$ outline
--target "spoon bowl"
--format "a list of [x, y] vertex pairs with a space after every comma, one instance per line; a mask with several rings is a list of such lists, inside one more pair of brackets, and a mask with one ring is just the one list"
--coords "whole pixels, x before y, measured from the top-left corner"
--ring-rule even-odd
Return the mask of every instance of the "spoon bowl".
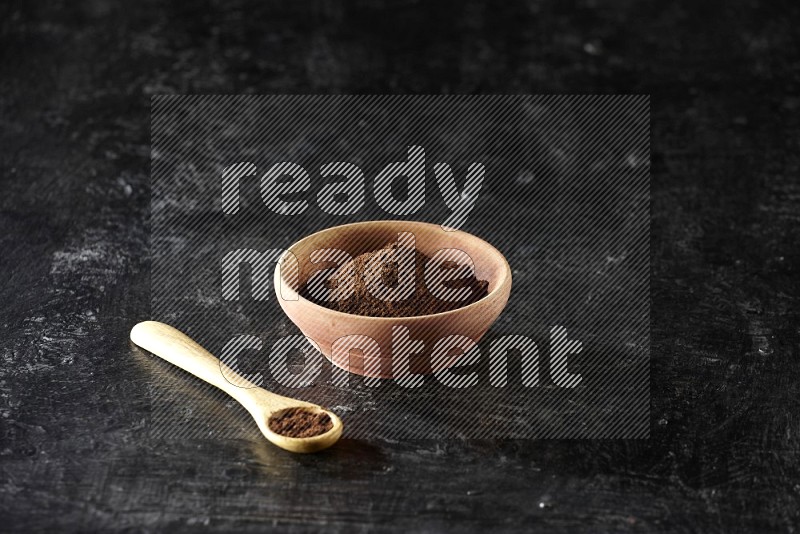
[[[326, 449], [338, 441], [343, 431], [343, 424], [337, 415], [315, 404], [278, 395], [264, 390], [238, 374], [193, 340], [178, 330], [166, 324], [154, 321], [146, 321], [137, 324], [131, 329], [130, 338], [135, 344], [226, 392], [244, 407], [253, 417], [262, 433], [270, 442], [283, 449], [298, 453], [309, 453]], [[270, 419], [279, 415], [291, 408], [299, 408], [312, 413], [326, 413], [331, 421], [332, 427], [324, 433], [308, 437], [291, 437], [273, 431], [269, 424]]]

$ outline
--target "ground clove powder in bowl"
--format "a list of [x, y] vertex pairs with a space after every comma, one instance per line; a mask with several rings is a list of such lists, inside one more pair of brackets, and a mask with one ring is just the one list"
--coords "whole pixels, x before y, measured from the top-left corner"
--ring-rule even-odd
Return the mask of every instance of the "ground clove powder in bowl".
[[442, 283], [446, 288], [459, 291], [462, 296], [457, 300], [450, 300], [439, 298], [430, 291], [425, 282], [426, 268], [456, 269], [463, 268], [455, 262], [443, 262], [434, 268], [428, 264], [432, 259], [415, 248], [410, 252], [413, 256], [414, 285], [413, 290], [406, 298], [394, 300], [376, 297], [368, 286], [371, 277], [379, 276], [386, 288], [396, 288], [399, 283], [399, 267], [397, 259], [400, 245], [394, 241], [379, 249], [362, 254], [340, 267], [325, 283], [325, 289], [333, 291], [342, 283], [342, 277], [346, 275], [353, 288], [348, 287], [346, 298], [329, 300], [317, 298], [307, 282], [301, 288], [301, 296], [327, 308], [351, 314], [376, 317], [408, 317], [433, 314], [457, 309], [475, 302], [488, 295], [488, 281], [478, 280], [474, 274], [454, 278]]

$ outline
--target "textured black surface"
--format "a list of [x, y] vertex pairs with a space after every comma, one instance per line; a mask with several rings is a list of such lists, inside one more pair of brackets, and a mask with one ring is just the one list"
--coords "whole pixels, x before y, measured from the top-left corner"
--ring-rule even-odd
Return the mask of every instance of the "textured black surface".
[[[215, 354], [251, 376], [268, 390], [327, 406], [346, 421], [343, 437], [356, 439], [487, 438], [647, 438], [650, 426], [649, 377], [649, 110], [648, 99], [639, 95], [540, 96], [516, 95], [293, 95], [207, 96], [161, 96], [152, 101], [151, 234], [151, 317], [182, 329]], [[461, 229], [488, 241], [506, 256], [512, 270], [513, 290], [504, 311], [480, 343], [479, 364], [469, 366], [480, 379], [470, 388], [444, 387], [432, 376], [418, 388], [407, 388], [389, 381], [368, 385], [351, 375], [344, 384], [332, 383], [328, 361], [308, 343], [309, 354], [293, 353], [294, 361], [322, 367], [310, 386], [289, 388], [275, 379], [275, 343], [301, 333], [284, 313], [272, 287], [273, 263], [236, 269], [240, 284], [238, 300], [223, 297], [223, 258], [233, 251], [282, 249], [315, 232], [342, 224], [383, 219], [409, 219], [443, 225], [453, 211], [443, 202], [431, 162], [448, 161], [460, 179], [474, 160], [487, 167], [479, 197]], [[227, 166], [247, 159], [261, 176], [277, 161], [292, 161], [309, 171], [311, 188], [304, 211], [290, 215], [275, 213], [260, 199], [258, 175], [239, 179], [240, 212], [223, 214], [221, 176]], [[186, 400], [181, 387], [155, 388], [150, 430], [161, 435], [207, 436], [208, 417], [220, 419], [214, 434], [218, 439], [248, 437], [259, 430], [252, 424], [247, 434], [225, 421], [226, 412], [214, 410], [228, 399], [223, 391], [201, 397], [202, 406]], [[388, 213], [379, 205], [373, 179], [389, 161], [407, 158], [406, 142], [423, 148], [426, 172], [424, 204], [412, 214]], [[333, 215], [322, 209], [314, 188], [326, 182], [316, 171], [331, 160], [358, 160], [365, 175], [363, 206], [353, 214]], [[523, 367], [518, 350], [508, 358], [508, 385], [498, 388], [490, 383], [490, 346], [508, 334], [536, 341], [541, 379], [535, 387], [523, 386]], [[550, 327], [559, 325], [582, 344], [580, 355], [571, 358], [570, 371], [580, 374], [580, 388], [559, 388], [551, 378]], [[224, 350], [229, 341], [253, 335], [262, 348], [238, 353]], [[355, 255], [386, 244], [392, 236], [369, 239], [365, 235], [349, 253]], [[337, 336], [365, 333], [356, 327], [338, 328]], [[253, 298], [256, 287], [265, 289], [267, 299]], [[386, 343], [378, 349], [387, 357], [394, 349]], [[467, 333], [451, 318], [453, 332]]]
[[[654, 2], [441, 3], [385, 2], [337, 4], [197, 2], [174, 6], [94, 2], [4, 3], [0, 9], [0, 196], [3, 340], [0, 373], [0, 514], [2, 529], [185, 530], [204, 525], [223, 531], [310, 526], [351, 531], [368, 529], [477, 530], [493, 525], [553, 531], [787, 531], [800, 522], [800, 467], [798, 275], [800, 62], [797, 6], [788, 2], [712, 2], [659, 5]], [[151, 441], [145, 436], [153, 384], [181, 376], [128, 344], [129, 326], [148, 316], [148, 236], [149, 94], [162, 92], [387, 92], [391, 93], [614, 92], [652, 93], [652, 424], [650, 441], [549, 441], [345, 442], [321, 455], [296, 457], [254, 441]], [[248, 425], [246, 415], [231, 407], [228, 421]], [[187, 395], [205, 395], [204, 384], [185, 385]]]

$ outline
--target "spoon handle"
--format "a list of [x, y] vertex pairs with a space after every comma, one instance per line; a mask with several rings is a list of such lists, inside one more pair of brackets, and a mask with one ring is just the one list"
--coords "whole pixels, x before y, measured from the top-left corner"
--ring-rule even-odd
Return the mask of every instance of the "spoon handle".
[[224, 391], [241, 402], [246, 402], [250, 399], [247, 390], [257, 386], [231, 369], [189, 337], [178, 330], [166, 324], [155, 321], [145, 321], [137, 324], [131, 329], [130, 338], [135, 344]]

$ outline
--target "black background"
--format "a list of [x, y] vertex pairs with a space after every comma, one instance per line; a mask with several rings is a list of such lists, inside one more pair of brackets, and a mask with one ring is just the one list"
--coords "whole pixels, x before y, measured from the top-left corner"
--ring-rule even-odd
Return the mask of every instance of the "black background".
[[[266, 390], [327, 406], [345, 420], [344, 438], [647, 438], [650, 424], [649, 379], [649, 98], [638, 95], [543, 96], [485, 95], [406, 96], [313, 95], [199, 96], [159, 96], [152, 104], [151, 229], [150, 237], [151, 317], [179, 328], [223, 360], [232, 355], [239, 371], [259, 375]], [[238, 267], [240, 298], [230, 301], [222, 296], [222, 259], [237, 248], [262, 251], [286, 248], [307, 235], [341, 224], [384, 219], [416, 220], [442, 225], [453, 211], [444, 203], [433, 168], [435, 161], [447, 161], [462, 184], [471, 162], [480, 161], [486, 169], [479, 196], [461, 229], [488, 241], [506, 257], [512, 270], [512, 292], [502, 314], [480, 342], [480, 363], [468, 366], [480, 377], [477, 384], [464, 389], [441, 386], [430, 376], [423, 387], [409, 389], [388, 380], [372, 386], [351, 375], [347, 386], [331, 384], [328, 368], [307, 388], [290, 388], [277, 382], [271, 370], [275, 342], [301, 333], [282, 310], [277, 298], [254, 299], [251, 289], [260, 285], [274, 295], [271, 279], [273, 264], [261, 272], [267, 283], [259, 284], [255, 268]], [[186, 399], [186, 377], [167, 384], [160, 375], [151, 401], [154, 411], [148, 428], [165, 437], [169, 432], [220, 439], [252, 436], [260, 431], [251, 423], [244, 434], [218, 407], [230, 400], [222, 390]], [[389, 213], [377, 203], [373, 180], [387, 162], [407, 160], [411, 144], [424, 148], [424, 205], [412, 214]], [[335, 160], [356, 161], [363, 169], [364, 204], [355, 214], [335, 215], [320, 209], [317, 193], [326, 179], [318, 175], [319, 166]], [[309, 172], [310, 191], [283, 196], [308, 203], [302, 212], [289, 215], [274, 212], [261, 201], [259, 176], [279, 161], [291, 161]], [[504, 336], [521, 336], [537, 344], [540, 383], [535, 387], [523, 386], [520, 351], [507, 352], [508, 385], [498, 388], [489, 383], [490, 345]], [[580, 388], [559, 388], [551, 379], [551, 326], [566, 327], [569, 338], [581, 342], [581, 354], [569, 358], [568, 369], [582, 376]], [[221, 174], [233, 162], [253, 160], [257, 175], [239, 179], [239, 214], [222, 213]], [[262, 349], [226, 354], [225, 344], [241, 334], [259, 337]], [[287, 356], [297, 366], [326, 360], [308, 344], [306, 355], [297, 348]], [[366, 240], [347, 252], [355, 256], [375, 246]], [[407, 193], [408, 181], [397, 179], [398, 198]], [[339, 328], [338, 336], [361, 332]], [[393, 348], [384, 345], [380, 350], [385, 357]]]
[[[12, 2], [0, 6], [0, 198], [3, 338], [0, 373], [0, 517], [3, 530], [186, 530], [206, 525], [219, 531], [303, 528], [429, 530], [538, 529], [549, 531], [791, 531], [799, 520], [800, 472], [798, 272], [800, 69], [798, 7], [791, 2], [398, 2], [263, 2], [253, 7], [235, 1], [174, 3]], [[254, 440], [152, 440], [146, 431], [155, 376], [179, 376], [164, 364], [130, 346], [126, 336], [132, 324], [148, 317], [149, 95], [171, 93], [648, 93], [652, 95], [651, 434], [650, 441], [345, 441], [318, 456], [294, 456]], [[197, 383], [186, 387], [201, 397], [209, 388]]]

